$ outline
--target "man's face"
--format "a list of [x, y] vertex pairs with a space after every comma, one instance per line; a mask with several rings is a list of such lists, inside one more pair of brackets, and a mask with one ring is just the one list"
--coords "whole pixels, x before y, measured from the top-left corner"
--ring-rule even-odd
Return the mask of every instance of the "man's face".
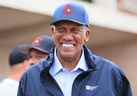
[[70, 58], [76, 57], [81, 55], [81, 52], [83, 44], [85, 44], [86, 41], [88, 41], [89, 31], [87, 27], [81, 26], [78, 24], [73, 22], [69, 22], [67, 21], [65, 22], [61, 22], [57, 24], [53, 27], [52, 28], [52, 33], [55, 43], [57, 49], [57, 53], [59, 54], [62, 59], [63, 56], [64, 60], [66, 58], [68, 60]]
[[36, 64], [37, 63], [42, 59], [47, 59], [48, 57], [48, 53], [46, 53], [39, 51], [35, 49], [31, 49], [29, 53], [29, 57], [30, 55], [29, 60], [31, 63], [32, 64]]

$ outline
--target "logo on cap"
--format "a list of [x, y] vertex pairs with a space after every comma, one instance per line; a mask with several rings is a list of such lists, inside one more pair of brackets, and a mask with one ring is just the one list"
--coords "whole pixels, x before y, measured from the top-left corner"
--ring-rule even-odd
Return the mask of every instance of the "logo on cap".
[[71, 15], [72, 13], [72, 9], [70, 5], [66, 5], [64, 8], [64, 15], [67, 16]]
[[38, 37], [31, 43], [34, 45], [39, 46], [41, 39], [42, 38]]

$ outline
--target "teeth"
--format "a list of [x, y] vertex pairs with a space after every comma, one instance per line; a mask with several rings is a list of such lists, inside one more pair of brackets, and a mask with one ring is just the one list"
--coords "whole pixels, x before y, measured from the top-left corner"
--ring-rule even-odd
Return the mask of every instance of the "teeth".
[[73, 44], [64, 44], [61, 46], [66, 47], [73, 47]]

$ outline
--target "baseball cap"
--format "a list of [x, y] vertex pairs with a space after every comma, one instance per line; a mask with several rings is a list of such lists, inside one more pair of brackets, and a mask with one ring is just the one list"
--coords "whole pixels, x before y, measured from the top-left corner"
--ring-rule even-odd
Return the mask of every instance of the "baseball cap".
[[54, 43], [52, 38], [49, 36], [44, 35], [36, 37], [32, 43], [32, 47], [29, 49], [35, 49], [42, 52], [50, 54], [48, 53], [50, 53], [52, 48], [54, 47]]
[[28, 55], [28, 49], [31, 47], [30, 44], [20, 44], [18, 45], [14, 48], [11, 50], [9, 57], [9, 65], [11, 66], [16, 65], [23, 62], [23, 61], [27, 59]]
[[89, 18], [87, 13], [85, 9], [80, 5], [73, 3], [68, 3], [66, 4], [65, 4], [61, 6], [56, 9], [53, 15], [53, 19], [52, 20], [51, 25], [55, 25], [57, 23], [61, 21], [67, 21], [65, 20], [70, 21], [86, 26], [89, 26]]

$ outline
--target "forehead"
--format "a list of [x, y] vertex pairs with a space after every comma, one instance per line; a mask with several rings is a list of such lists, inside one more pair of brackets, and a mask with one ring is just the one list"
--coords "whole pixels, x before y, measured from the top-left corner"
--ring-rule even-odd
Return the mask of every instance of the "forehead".
[[74, 26], [83, 26], [81, 24], [70, 21], [66, 21], [65, 20], [58, 22], [54, 25], [57, 26], [69, 25]]

